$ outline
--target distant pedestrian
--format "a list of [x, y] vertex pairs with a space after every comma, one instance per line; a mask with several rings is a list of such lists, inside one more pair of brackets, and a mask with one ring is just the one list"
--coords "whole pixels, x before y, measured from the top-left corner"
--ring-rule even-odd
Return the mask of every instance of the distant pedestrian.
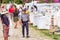
[[29, 16], [30, 15], [26, 14], [26, 9], [24, 8], [20, 19], [22, 20], [20, 22], [22, 26], [22, 33], [24, 38], [25, 36], [25, 27], [26, 29], [26, 36], [28, 39], [29, 35], [29, 28], [28, 24], [29, 20]]
[[13, 19], [13, 13], [15, 9], [13, 5], [11, 5], [8, 11], [10, 15], [10, 18]]
[[15, 10], [13, 14], [13, 18], [15, 25], [14, 29], [15, 28], [17, 28], [18, 18], [19, 11], [15, 5]]
[[1, 13], [1, 17], [3, 28], [3, 32], [4, 40], [8, 40], [8, 36], [9, 30], [9, 20], [6, 14], [7, 12], [8, 11], [4, 11]]

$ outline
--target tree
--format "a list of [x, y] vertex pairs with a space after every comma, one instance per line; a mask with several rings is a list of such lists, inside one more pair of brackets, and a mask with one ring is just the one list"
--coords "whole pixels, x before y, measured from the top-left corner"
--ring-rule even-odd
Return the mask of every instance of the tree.
[[21, 0], [15, 0], [15, 3], [20, 4], [22, 4], [25, 3]]
[[5, 3], [9, 3], [9, 0], [4, 0], [3, 2]]

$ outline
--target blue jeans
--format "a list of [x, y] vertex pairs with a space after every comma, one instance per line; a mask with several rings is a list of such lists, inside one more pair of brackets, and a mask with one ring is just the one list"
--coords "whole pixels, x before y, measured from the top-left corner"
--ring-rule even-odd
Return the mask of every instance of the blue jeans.
[[25, 35], [25, 31], [24, 31], [26, 27], [26, 35], [28, 36], [29, 35], [29, 31], [28, 22], [26, 21], [21, 22], [23, 23], [22, 28], [22, 33], [24, 37]]

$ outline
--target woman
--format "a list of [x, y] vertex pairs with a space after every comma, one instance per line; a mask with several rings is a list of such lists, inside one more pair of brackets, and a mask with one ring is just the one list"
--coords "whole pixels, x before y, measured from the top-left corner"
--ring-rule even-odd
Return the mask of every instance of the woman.
[[8, 12], [4, 10], [1, 14], [1, 18], [3, 27], [3, 32], [4, 40], [8, 40], [8, 36], [9, 30], [9, 20], [6, 14]]
[[17, 28], [18, 18], [19, 11], [15, 5], [15, 10], [13, 14], [14, 19], [13, 17], [14, 20], [15, 26], [14, 28]]
[[10, 15], [11, 20], [13, 20], [13, 13], [15, 9], [13, 5], [11, 5], [8, 11]]

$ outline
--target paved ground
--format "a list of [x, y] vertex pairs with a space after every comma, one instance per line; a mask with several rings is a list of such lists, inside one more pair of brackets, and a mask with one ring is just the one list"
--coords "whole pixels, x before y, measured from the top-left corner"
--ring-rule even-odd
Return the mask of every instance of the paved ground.
[[[39, 36], [37, 32], [32, 28], [29, 29], [30, 37], [31, 38], [25, 38], [27, 37], [23, 38], [22, 37], [21, 28], [22, 27], [18, 25], [18, 28], [16, 29], [14, 29], [14, 25], [12, 28], [13, 32], [12, 30], [12, 34], [9, 38], [9, 40], [53, 40], [47, 37], [45, 37]], [[3, 40], [3, 36], [2, 29], [3, 31], [2, 26], [1, 22], [0, 21], [0, 40]]]

